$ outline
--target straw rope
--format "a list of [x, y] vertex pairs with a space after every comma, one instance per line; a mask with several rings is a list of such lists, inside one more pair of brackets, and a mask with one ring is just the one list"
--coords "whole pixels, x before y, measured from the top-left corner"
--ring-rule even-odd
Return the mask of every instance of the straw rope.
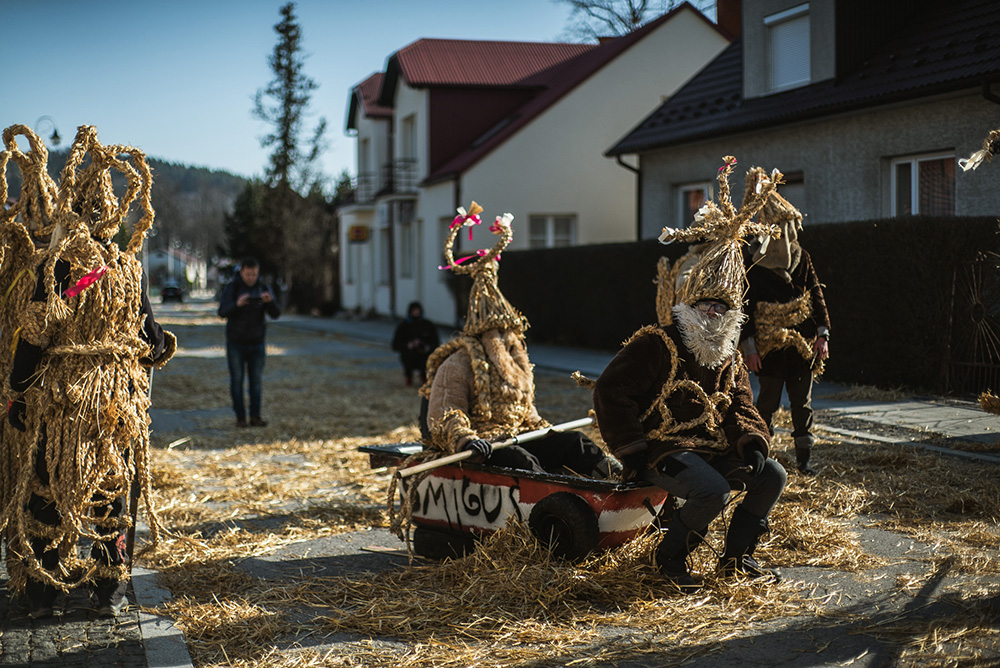
[[[658, 411], [661, 418], [660, 424], [643, 435], [648, 440], [667, 441], [682, 440], [699, 448], [707, 448], [713, 450], [726, 450], [729, 445], [721, 426], [725, 413], [733, 401], [726, 392], [718, 391], [710, 395], [694, 380], [677, 377], [682, 360], [675, 343], [660, 326], [646, 326], [635, 332], [625, 345], [640, 337], [654, 335], [660, 338], [669, 351], [671, 370], [658, 395], [639, 418], [641, 423]], [[702, 413], [689, 421], [678, 422], [669, 409], [669, 398], [677, 392], [686, 392], [694, 395], [693, 402], [702, 404]], [[741, 360], [733, 360], [721, 387], [728, 389], [734, 386], [735, 371]], [[713, 436], [712, 440], [685, 435], [680, 439], [675, 435], [689, 431], [702, 426]]]
[[[775, 302], [758, 302], [755, 313], [756, 327], [755, 343], [760, 357], [765, 358], [769, 353], [786, 348], [792, 348], [806, 361], [812, 361], [816, 356], [814, 350], [815, 336], [811, 341], [794, 328], [813, 316], [811, 293], [807, 291], [793, 301], [785, 303]], [[824, 372], [825, 360], [817, 360], [811, 372], [817, 378]]]
[[[20, 339], [42, 348], [42, 356], [25, 396], [27, 432], [22, 434], [4, 423], [0, 451], [0, 527], [7, 542], [11, 589], [22, 591], [27, 576], [67, 590], [100, 577], [127, 578], [127, 566], [111, 567], [80, 555], [79, 540], [98, 541], [131, 524], [131, 517], [99, 517], [100, 509], [118, 497], [127, 498], [135, 478], [145, 501], [151, 540], [141, 554], [156, 547], [161, 529], [151, 498], [148, 424], [148, 372], [139, 361], [150, 354], [149, 345], [141, 339], [142, 269], [136, 256], [154, 219], [150, 196], [152, 177], [143, 152], [129, 146], [100, 144], [94, 126], [80, 126], [57, 187], [47, 175], [45, 147], [27, 127], [16, 124], [2, 133], [6, 149], [0, 156], [0, 170], [12, 160], [22, 169], [23, 183], [19, 201], [0, 216], [0, 247], [3, 253], [0, 282], [5, 307], [0, 315], [0, 374], [5, 381], [10, 375], [14, 352]], [[68, 266], [70, 286], [103, 267], [96, 281], [74, 296], [62, 296], [56, 277], [57, 262]], [[33, 494], [56, 505], [58, 525], [44, 525], [30, 516], [26, 505]], [[32, 539], [43, 539], [47, 549], [59, 550], [59, 570], [45, 571], [31, 548]], [[110, 241], [134, 209], [139, 215], [125, 251]], [[35, 459], [43, 445], [47, 486], [35, 472]], [[112, 188], [112, 172], [119, 172], [127, 183], [120, 199]], [[46, 301], [32, 302], [40, 266]], [[15, 136], [26, 136], [32, 150], [25, 155], [16, 146]], [[168, 332], [168, 353], [156, 365], [165, 364], [177, 342]], [[3, 399], [18, 398], [4, 381]], [[0, 171], [0, 179], [6, 192], [6, 172]]]

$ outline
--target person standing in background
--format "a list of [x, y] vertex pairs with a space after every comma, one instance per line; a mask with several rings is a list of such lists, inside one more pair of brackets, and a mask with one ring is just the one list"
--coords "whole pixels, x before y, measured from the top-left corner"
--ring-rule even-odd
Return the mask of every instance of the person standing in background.
[[280, 315], [280, 310], [269, 287], [260, 280], [260, 267], [256, 258], [248, 257], [241, 263], [238, 273], [226, 287], [221, 295], [218, 315], [227, 319], [226, 330], [226, 353], [229, 371], [231, 396], [237, 427], [247, 427], [247, 412], [244, 397], [244, 377], [248, 377], [249, 395], [249, 425], [266, 427], [267, 423], [261, 416], [262, 377], [266, 354], [265, 336], [266, 330], [266, 315], [276, 320]]
[[399, 353], [401, 362], [403, 366], [406, 387], [413, 386], [413, 372], [419, 372], [422, 385], [427, 380], [426, 363], [430, 353], [438, 347], [440, 342], [436, 326], [424, 318], [422, 306], [417, 300], [408, 305], [406, 319], [399, 324], [395, 330], [391, 347]]

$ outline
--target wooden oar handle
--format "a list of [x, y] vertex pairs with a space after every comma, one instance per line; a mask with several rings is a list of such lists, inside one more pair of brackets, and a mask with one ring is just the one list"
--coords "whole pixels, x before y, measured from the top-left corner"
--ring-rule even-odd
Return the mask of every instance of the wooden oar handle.
[[[593, 418], [588, 417], [528, 432], [491, 444], [494, 450], [500, 448], [537, 439], [553, 431], [563, 431], [588, 426], [593, 423]], [[474, 455], [474, 451], [466, 450], [418, 464], [398, 471], [396, 475], [402, 479], [419, 473], [464, 460]]]

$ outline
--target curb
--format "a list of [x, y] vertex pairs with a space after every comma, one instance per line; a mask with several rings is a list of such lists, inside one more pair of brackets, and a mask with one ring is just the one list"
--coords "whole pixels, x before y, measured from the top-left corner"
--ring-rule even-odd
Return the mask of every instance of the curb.
[[157, 572], [137, 567], [132, 570], [132, 585], [136, 603], [140, 609], [138, 613], [140, 632], [149, 668], [194, 668], [192, 663], [183, 632], [175, 626], [172, 620], [153, 614], [143, 612], [141, 608], [153, 608], [171, 599], [170, 592], [156, 584]]

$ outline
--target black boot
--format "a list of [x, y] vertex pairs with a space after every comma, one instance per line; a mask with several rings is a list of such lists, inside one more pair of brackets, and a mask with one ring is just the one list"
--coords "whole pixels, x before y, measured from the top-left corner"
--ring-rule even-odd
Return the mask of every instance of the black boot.
[[[29, 576], [25, 586], [24, 601], [30, 615], [34, 620], [53, 616], [54, 603], [58, 593], [57, 588], [49, 584], [33, 579]], [[48, 541], [41, 538], [31, 538], [30, 543], [33, 554], [43, 568], [48, 571], [53, 571], [57, 568], [59, 560], [58, 551], [54, 549], [48, 549]]]
[[812, 447], [814, 443], [814, 439], [812, 435], [807, 435], [794, 438], [795, 451], [798, 471], [806, 475], [817, 475], [818, 471], [809, 465]]
[[781, 580], [778, 572], [761, 566], [752, 556], [760, 536], [766, 528], [766, 520], [757, 517], [744, 510], [741, 504], [734, 510], [727, 533], [725, 550], [719, 565], [722, 577], [741, 575], [752, 579], [771, 577], [776, 581]]
[[128, 585], [128, 580], [119, 581], [111, 579], [99, 578], [92, 583], [92, 592], [97, 612], [100, 617], [116, 617], [126, 605], [126, 593]]
[[25, 586], [24, 600], [30, 617], [34, 619], [50, 618], [53, 614], [53, 607], [58, 591], [56, 588], [48, 584], [29, 578]]
[[693, 531], [686, 527], [675, 512], [673, 517], [666, 529], [661, 530], [661, 539], [654, 554], [654, 564], [663, 576], [685, 594], [697, 591], [702, 586], [691, 575], [687, 565], [687, 556], [703, 541], [705, 531]]

